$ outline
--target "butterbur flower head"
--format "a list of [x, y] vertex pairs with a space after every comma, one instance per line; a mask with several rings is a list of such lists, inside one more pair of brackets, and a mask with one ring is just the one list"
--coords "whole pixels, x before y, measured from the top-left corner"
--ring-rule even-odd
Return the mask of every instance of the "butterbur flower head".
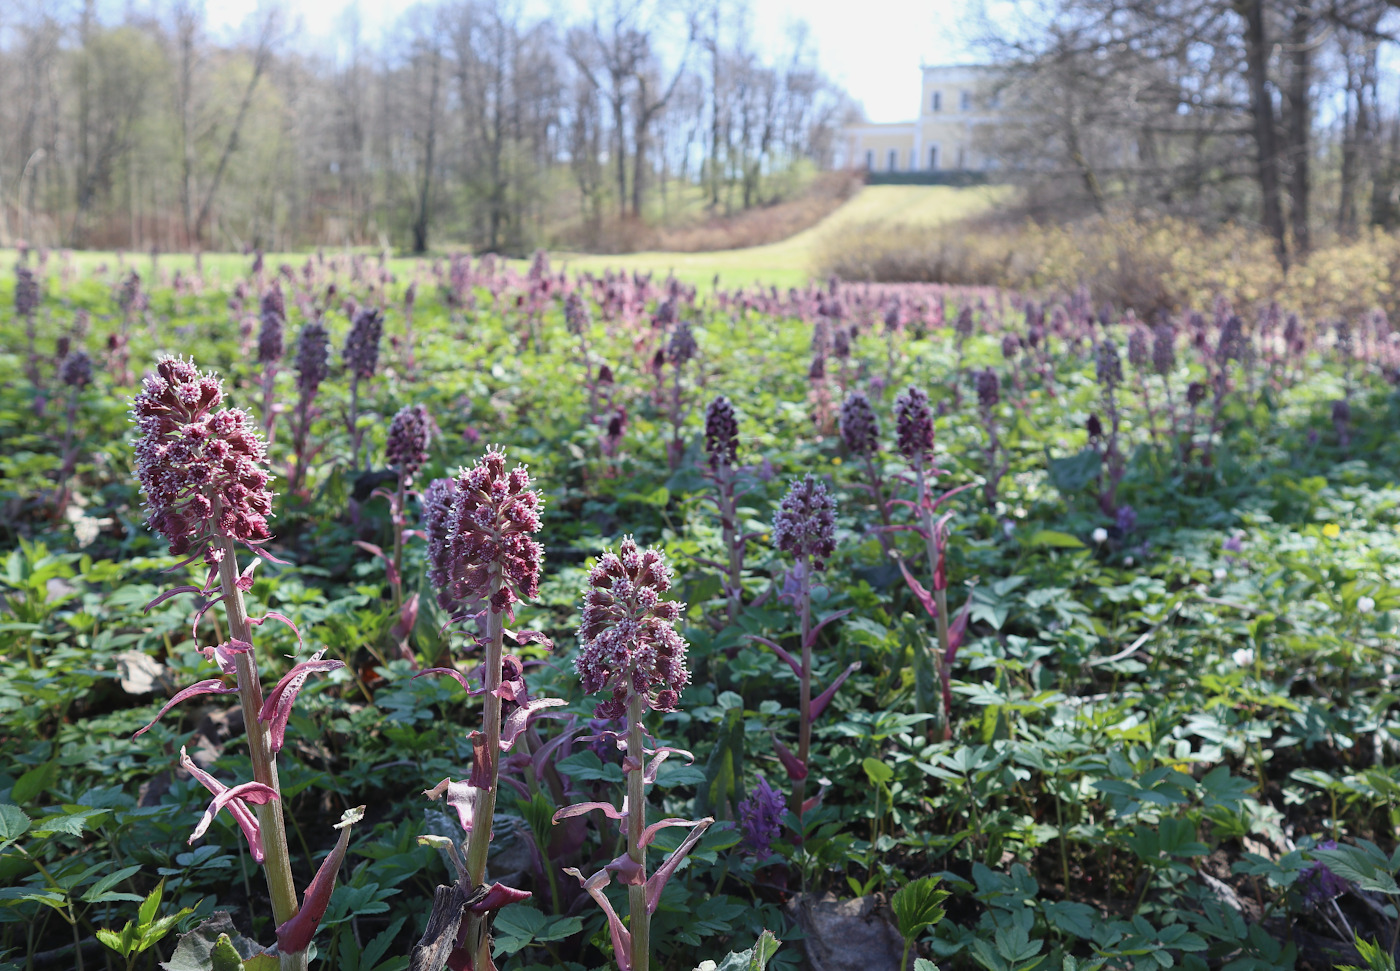
[[1149, 334], [1144, 326], [1137, 326], [1130, 331], [1127, 346], [1127, 354], [1129, 362], [1136, 370], [1143, 370], [1149, 362]]
[[596, 718], [619, 718], [625, 715], [629, 696], [639, 696], [647, 708], [672, 711], [691, 677], [686, 666], [687, 641], [674, 629], [684, 604], [660, 599], [671, 587], [672, 573], [659, 549], [640, 549], [633, 538], [624, 538], [616, 552], [607, 551], [590, 571], [578, 635], [581, 649], [575, 666], [586, 694], [611, 689], [612, 696], [595, 707]]
[[1021, 339], [1017, 334], [1007, 333], [1002, 337], [1001, 347], [1004, 358], [1009, 361], [1014, 359], [1021, 347]]
[[382, 314], [377, 308], [361, 307], [355, 310], [351, 328], [342, 352], [342, 358], [346, 367], [361, 380], [372, 379], [376, 369], [383, 324]]
[[1175, 368], [1175, 330], [1169, 323], [1161, 323], [1153, 329], [1152, 364], [1155, 371], [1160, 375], [1167, 375]]
[[771, 853], [772, 842], [781, 834], [781, 827], [786, 807], [784, 798], [768, 784], [767, 778], [759, 774], [758, 781], [738, 807], [738, 816], [743, 836], [743, 846], [761, 860]]
[[1121, 361], [1116, 344], [1110, 339], [1103, 339], [1095, 349], [1096, 377], [1098, 383], [1106, 389], [1111, 390], [1121, 383], [1123, 375]]
[[495, 613], [509, 612], [511, 603], [536, 597], [544, 548], [531, 536], [541, 528], [539, 513], [543, 500], [523, 465], [507, 471], [505, 453], [494, 445], [469, 469], [462, 469], [454, 482], [445, 516], [434, 505], [448, 502], [447, 492], [430, 487], [424, 503], [424, 522], [442, 515], [440, 529], [428, 529], [430, 576], [437, 587], [439, 605], [460, 621], [486, 603]]
[[39, 288], [37, 280], [33, 272], [27, 266], [16, 264], [15, 272], [14, 304], [16, 315], [20, 317], [26, 317], [32, 314], [37, 308], [39, 304]]
[[387, 438], [386, 453], [386, 463], [397, 469], [406, 481], [411, 480], [426, 461], [434, 427], [432, 419], [424, 405], [416, 404], [401, 408], [392, 419]]
[[821, 570], [835, 549], [834, 532], [835, 503], [824, 485], [815, 475], [809, 473], [799, 480], [795, 480], [780, 504], [772, 529], [772, 541], [777, 548], [792, 555], [797, 559], [810, 558], [815, 569]]
[[986, 410], [995, 407], [999, 402], [999, 379], [997, 373], [990, 367], [976, 373], [976, 389], [980, 408]]
[[857, 391], [848, 395], [841, 407], [839, 419], [840, 432], [848, 450], [854, 455], [871, 455], [878, 449], [878, 422], [872, 406], [864, 393]]
[[738, 426], [733, 407], [725, 396], [717, 396], [706, 409], [705, 435], [705, 448], [710, 460], [711, 468], [717, 470], [721, 464], [732, 466], [736, 459]]
[[895, 406], [897, 442], [900, 453], [912, 461], [924, 460], [932, 451], [934, 446], [934, 427], [927, 394], [920, 389], [912, 386], [896, 398]]
[[91, 361], [87, 353], [81, 349], [70, 353], [64, 358], [60, 372], [60, 378], [63, 384], [69, 387], [80, 388], [86, 387], [92, 380], [92, 368]]
[[571, 334], [580, 335], [587, 332], [591, 323], [590, 313], [586, 303], [578, 290], [569, 293], [565, 301], [565, 320], [567, 329]]
[[451, 478], [434, 479], [423, 492], [421, 503], [421, 523], [428, 547], [428, 578], [435, 588], [441, 589], [450, 582], [450, 567], [448, 526], [456, 489], [456, 481]]
[[133, 402], [132, 414], [141, 436], [136, 445], [137, 472], [149, 512], [147, 525], [165, 535], [175, 556], [202, 552], [211, 568], [219, 563], [224, 552], [215, 540], [226, 538], [250, 544], [268, 539], [272, 497], [265, 442], [248, 412], [220, 407], [224, 397], [219, 379], [198, 370], [193, 362], [164, 356]]
[[262, 296], [260, 312], [261, 325], [258, 342], [258, 363], [267, 364], [279, 362], [284, 354], [285, 305], [280, 285], [274, 282]]
[[959, 340], [964, 340], [973, 334], [973, 313], [970, 305], [964, 304], [961, 308], [955, 322], [955, 332]]
[[306, 323], [299, 336], [295, 367], [298, 373], [298, 385], [300, 393], [307, 398], [313, 397], [317, 392], [320, 384], [328, 377], [329, 347], [329, 335], [322, 321], [318, 318]]
[[681, 322], [675, 328], [668, 343], [666, 350], [667, 360], [675, 367], [680, 368], [694, 356], [697, 346], [690, 324], [686, 322]]

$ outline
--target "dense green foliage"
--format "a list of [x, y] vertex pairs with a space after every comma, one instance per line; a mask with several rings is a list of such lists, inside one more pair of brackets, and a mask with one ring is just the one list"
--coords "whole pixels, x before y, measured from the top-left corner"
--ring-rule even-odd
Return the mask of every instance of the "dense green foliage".
[[[785, 942], [771, 966], [803, 967], [794, 894], [891, 895], [922, 877], [940, 876], [895, 901], [891, 916], [921, 954], [946, 968], [1321, 967], [1338, 955], [1359, 963], [1350, 932], [1391, 945], [1400, 787], [1395, 678], [1400, 591], [1400, 396], [1382, 376], [1386, 337], [1344, 346], [1306, 326], [1299, 350], [1257, 350], [1219, 363], [1212, 323], [1200, 322], [1205, 352], [1192, 352], [1186, 324], [1169, 374], [1181, 425], [1169, 435], [1162, 376], [1131, 366], [1117, 390], [1122, 478], [1110, 500], [1102, 493], [1116, 459], [1084, 430], [1091, 414], [1109, 423], [1089, 341], [1129, 330], [1073, 322], [1007, 361], [1001, 335], [1025, 331], [1019, 303], [936, 289], [846, 296], [852, 351], [810, 378], [813, 324], [798, 302], [675, 299], [699, 346], [680, 374], [682, 454], [672, 452], [671, 366], [652, 372], [668, 333], [652, 319], [665, 286], [609, 283], [638, 302], [615, 314], [593, 305], [590, 373], [606, 361], [616, 383], [590, 388], [558, 294], [513, 274], [478, 280], [469, 303], [450, 299], [445, 266], [410, 265], [382, 284], [374, 267], [309, 263], [284, 280], [290, 317], [272, 464], [285, 484], [295, 392], [295, 332], [328, 283], [388, 311], [380, 373], [358, 389], [371, 464], [380, 470], [388, 418], [404, 404], [425, 404], [441, 430], [420, 483], [469, 463], [492, 441], [529, 466], [545, 495], [541, 597], [518, 610], [517, 625], [547, 631], [556, 649], [522, 648], [532, 693], [565, 698], [583, 728], [591, 714], [571, 665], [586, 564], [628, 534], [664, 548], [677, 573], [693, 678], [677, 712], [651, 719], [655, 736], [696, 756], [666, 763], [650, 801], [667, 816], [718, 818], [667, 888], [651, 930], [659, 965], [680, 970], [751, 947], [765, 927]], [[217, 279], [155, 284], [146, 309], [120, 309], [118, 280], [101, 271], [79, 280], [47, 279], [32, 355], [5, 290], [0, 380], [0, 962], [50, 951], [53, 966], [119, 960], [93, 942], [100, 927], [133, 940], [167, 914], [185, 931], [222, 909], [248, 938], [271, 939], [263, 888], [237, 828], [222, 814], [197, 846], [185, 842], [208, 794], [177, 769], [181, 745], [205, 755], [220, 776], [246, 776], [241, 719], [224, 699], [174, 709], [141, 739], [130, 738], [179, 687], [212, 675], [196, 646], [219, 638], [208, 618], [192, 640], [190, 599], [142, 607], [173, 584], [203, 581], [143, 526], [126, 417], [136, 378], [162, 353], [191, 355], [261, 420], [261, 369]], [[301, 861], [322, 856], [344, 808], [368, 805], [316, 943], [325, 968], [403, 968], [447, 868], [419, 834], [461, 835], [422, 790], [467, 771], [478, 704], [449, 679], [410, 679], [415, 667], [474, 661], [433, 605], [420, 538], [407, 542], [405, 584], [423, 595], [409, 660], [397, 655], [385, 565], [353, 542], [392, 546], [389, 509], [349, 463], [348, 387], [336, 354], [309, 434], [315, 450], [305, 494], [279, 496], [272, 549], [290, 565], [262, 564], [248, 596], [254, 613], [276, 610], [300, 625], [306, 644], [280, 623], [257, 628], [257, 653], [273, 676], [317, 648], [349, 665], [303, 690], [281, 755], [291, 840]], [[971, 598], [969, 631], [953, 664], [951, 741], [935, 730], [934, 627], [872, 529], [881, 519], [831, 420], [845, 385], [867, 391], [883, 427], [880, 468], [901, 498], [915, 498], [893, 444], [892, 399], [908, 384], [926, 389], [936, 409], [938, 488], [976, 484], [945, 504], [955, 515], [947, 553], [952, 611]], [[837, 550], [813, 593], [816, 617], [852, 610], [820, 632], [814, 652], [819, 684], [861, 663], [814, 728], [811, 793], [823, 801], [756, 859], [732, 820], [758, 775], [784, 780], [771, 738], [794, 736], [798, 680], [752, 633], [793, 646], [798, 617], [779, 596], [788, 562], [766, 537], [788, 480], [809, 471], [828, 479], [837, 494]], [[501, 911], [494, 932], [501, 967], [601, 967], [612, 952], [603, 918], [534, 866], [526, 832], [548, 832], [549, 795], [519, 800], [502, 790], [492, 872], [519, 869], [536, 899]], [[738, 410], [741, 529], [749, 531], [742, 611], [729, 625], [717, 561], [727, 560], [704, 471], [703, 406], [719, 393]], [[623, 777], [616, 753], [579, 744], [557, 766], [586, 798], [616, 800]], [[94, 383], [74, 393], [59, 382], [53, 346], [88, 311]], [[1187, 382], [1210, 383], [1206, 365], [1227, 372], [1207, 448], [1209, 408], [1185, 430]], [[1344, 845], [1327, 864], [1349, 886], [1335, 902], [1318, 893], [1311, 849], [1326, 838]], [[589, 873], [615, 854], [615, 829], [591, 823], [580, 864]], [[979, 402], [973, 372], [1000, 372], [1000, 400]], [[911, 566], [924, 562], [917, 535], [885, 533]], [[64, 415], [76, 393], [72, 471], [65, 476]], [[130, 372], [102, 346], [115, 333], [129, 335]], [[416, 281], [411, 368], [402, 297]], [[324, 315], [337, 350], [349, 324], [335, 304]], [[889, 334], [877, 309], [899, 299], [905, 319]], [[604, 450], [609, 416], [626, 407], [625, 430]], [[174, 933], [132, 960], [170, 958]], [[970, 307], [975, 330], [960, 340], [950, 323]], [[986, 459], [990, 416], [1002, 451]]]

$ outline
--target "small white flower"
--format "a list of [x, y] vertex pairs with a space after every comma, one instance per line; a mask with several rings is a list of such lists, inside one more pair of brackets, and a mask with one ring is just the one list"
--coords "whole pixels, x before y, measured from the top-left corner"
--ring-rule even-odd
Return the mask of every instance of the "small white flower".
[[1242, 648], [1234, 651], [1231, 656], [1235, 663], [1240, 667], [1246, 667], [1250, 666], [1254, 663], [1255, 655], [1253, 648]]
[[1366, 596], [1361, 596], [1357, 602], [1357, 609], [1361, 614], [1370, 613], [1375, 607], [1375, 601], [1372, 597]]
[[1214, 580], [1221, 581], [1225, 580], [1228, 575], [1228, 571], [1222, 567], [1218, 567], [1213, 570]]
[[1097, 544], [1103, 544], [1108, 538], [1108, 533], [1106, 529], [1102, 527], [1097, 527], [1092, 534], [1092, 540]]
[[1125, 568], [1132, 568], [1135, 564], [1135, 558], [1132, 556], [1126, 556], [1123, 561]]
[[1009, 539], [1015, 534], [1015, 524], [1009, 520], [1005, 520], [1002, 524], [1002, 528], [1004, 536]]

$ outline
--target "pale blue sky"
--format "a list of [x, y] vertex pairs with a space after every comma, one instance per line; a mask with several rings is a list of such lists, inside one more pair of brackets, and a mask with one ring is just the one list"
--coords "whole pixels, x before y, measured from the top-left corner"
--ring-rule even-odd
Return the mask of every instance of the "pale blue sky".
[[[967, 59], [959, 39], [959, 15], [966, 5], [958, 0], [750, 0], [753, 17], [753, 35], [758, 43], [782, 47], [788, 23], [799, 17], [807, 19], [821, 66], [863, 104], [872, 121], [883, 122], [913, 120], [919, 104], [919, 63], [964, 63]], [[307, 43], [331, 45], [339, 23], [352, 2], [357, 5], [366, 35], [390, 27], [396, 14], [411, 4], [398, 0], [285, 0], [285, 4], [300, 20]], [[220, 35], [235, 31], [268, 0], [209, 0], [207, 9], [211, 27]], [[523, 0], [524, 9], [537, 15], [552, 13], [566, 20], [579, 19], [589, 7], [587, 0]]]

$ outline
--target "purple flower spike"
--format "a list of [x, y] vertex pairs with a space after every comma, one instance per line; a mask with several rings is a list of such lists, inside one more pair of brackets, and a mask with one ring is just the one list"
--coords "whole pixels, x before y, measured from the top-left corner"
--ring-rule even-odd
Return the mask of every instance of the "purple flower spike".
[[282, 678], [267, 696], [258, 714], [259, 721], [269, 724], [270, 750], [275, 755], [283, 747], [286, 726], [297, 695], [310, 675], [314, 673], [327, 673], [345, 666], [342, 660], [322, 660], [323, 650], [317, 652], [312, 658], [296, 665]]
[[386, 460], [389, 465], [397, 469], [406, 480], [411, 480], [427, 460], [429, 447], [435, 430], [432, 418], [423, 404], [404, 406], [394, 415], [387, 435]]
[[479, 610], [490, 593], [492, 571], [500, 571], [504, 580], [489, 607], [496, 613], [509, 613], [511, 603], [536, 597], [544, 548], [530, 536], [541, 528], [539, 512], [543, 499], [523, 465], [507, 472], [504, 451], [493, 445], [472, 468], [462, 470], [450, 489], [433, 482], [424, 500], [424, 525], [429, 544], [429, 577], [438, 589], [438, 604], [460, 622]]
[[260, 310], [261, 324], [258, 343], [258, 362], [262, 364], [275, 364], [282, 359], [284, 352], [285, 305], [280, 285], [274, 282], [261, 298]]
[[760, 774], [756, 785], [738, 807], [739, 822], [743, 833], [743, 846], [761, 860], [770, 855], [772, 842], [780, 835], [782, 822], [786, 810], [784, 798], [770, 786], [765, 776]]
[[870, 455], [879, 449], [878, 439], [879, 431], [877, 418], [867, 396], [863, 392], [856, 391], [847, 396], [841, 407], [839, 421], [840, 432], [849, 452], [854, 455]]
[[311, 397], [316, 394], [321, 383], [328, 377], [329, 335], [322, 321], [318, 318], [306, 323], [300, 333], [295, 364], [298, 375], [298, 389], [303, 396]]
[[666, 711], [674, 707], [679, 691], [689, 684], [690, 676], [685, 663], [688, 643], [673, 629], [684, 605], [659, 599], [671, 586], [671, 572], [659, 549], [640, 550], [631, 536], [623, 540], [617, 552], [606, 552], [591, 571], [578, 634], [582, 649], [575, 664], [585, 692], [591, 694], [611, 687], [614, 696], [595, 707], [596, 718], [619, 718], [625, 714], [627, 696], [634, 693], [643, 697], [647, 707]]
[[908, 459], [914, 461], [926, 459], [934, 449], [934, 425], [927, 395], [920, 388], [910, 387], [896, 398], [895, 407], [898, 450]]
[[774, 545], [797, 558], [810, 557], [814, 568], [818, 570], [824, 569], [826, 560], [834, 551], [834, 502], [821, 481], [809, 472], [803, 479], [794, 481], [781, 503], [773, 524], [772, 537]]
[[60, 381], [68, 387], [79, 388], [85, 387], [92, 382], [92, 366], [90, 356], [83, 350], [71, 351], [64, 359], [60, 371]]
[[237, 409], [218, 409], [224, 398], [220, 381], [211, 374], [201, 373], [192, 362], [166, 356], [158, 362], [155, 374], [147, 378], [142, 392], [133, 400], [132, 414], [142, 438], [136, 444], [137, 471], [149, 511], [147, 526], [166, 535], [173, 555], [201, 554], [212, 568], [222, 560], [224, 550], [214, 541], [224, 538], [251, 544], [271, 538], [267, 523], [272, 501], [265, 443], [248, 413]]
[[383, 327], [383, 315], [377, 308], [362, 307], [355, 311], [351, 328], [342, 352], [342, 359], [346, 368], [363, 380], [370, 380], [375, 373]]
[[717, 470], [721, 464], [733, 465], [737, 455], [737, 444], [738, 426], [732, 405], [725, 396], [717, 396], [706, 409], [705, 438], [705, 448], [710, 458], [711, 468]]

